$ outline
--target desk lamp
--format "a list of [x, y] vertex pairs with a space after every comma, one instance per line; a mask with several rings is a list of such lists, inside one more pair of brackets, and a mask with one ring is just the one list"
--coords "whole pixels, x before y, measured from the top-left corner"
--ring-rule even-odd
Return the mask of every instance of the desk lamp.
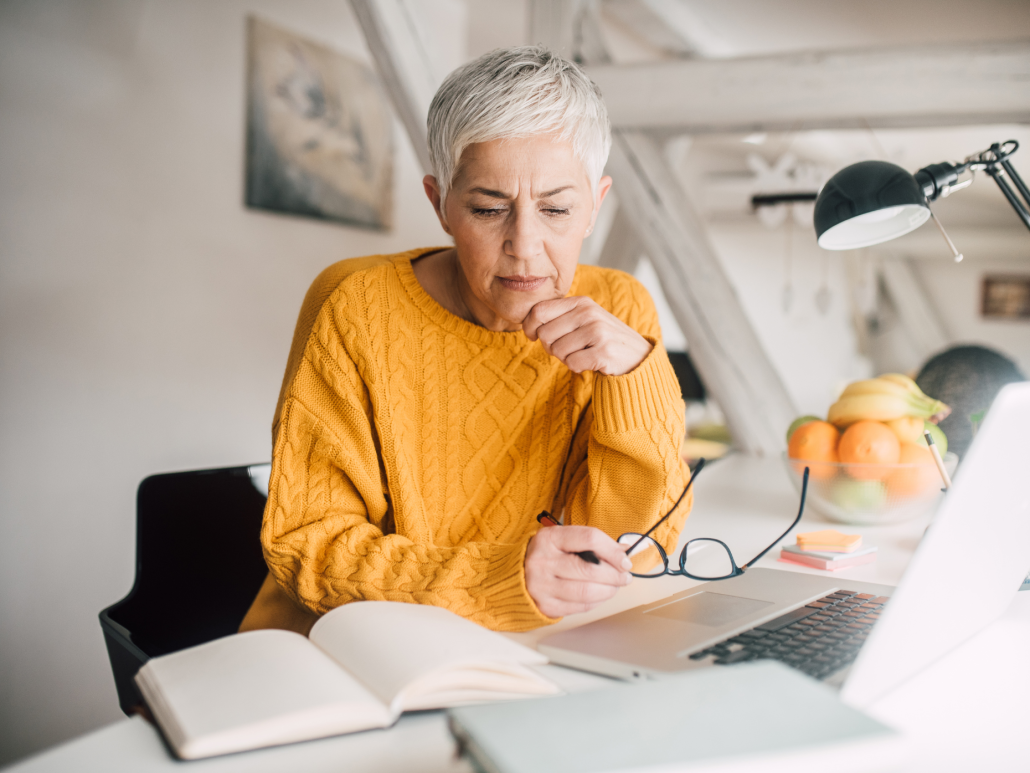
[[1030, 229], [1030, 191], [1009, 160], [1019, 146], [1016, 140], [998, 143], [958, 164], [944, 162], [927, 166], [913, 174], [896, 165], [881, 161], [864, 161], [846, 167], [830, 178], [817, 196], [814, 213], [814, 223], [819, 245], [826, 250], [852, 250], [876, 244], [907, 234], [932, 218], [947, 242], [957, 263], [963, 259], [929, 207], [929, 203], [971, 184], [973, 177], [958, 183], [959, 176], [966, 172], [983, 171], [993, 178], [1026, 226]]

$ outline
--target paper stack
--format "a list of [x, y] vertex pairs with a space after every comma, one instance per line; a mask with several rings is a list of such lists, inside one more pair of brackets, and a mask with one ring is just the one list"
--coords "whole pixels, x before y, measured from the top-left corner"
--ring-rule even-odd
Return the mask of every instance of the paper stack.
[[832, 571], [874, 562], [876, 558], [876, 547], [862, 548], [862, 535], [845, 535], [833, 529], [797, 534], [797, 545], [782, 547], [780, 560], [787, 563], [793, 563], [824, 570]]

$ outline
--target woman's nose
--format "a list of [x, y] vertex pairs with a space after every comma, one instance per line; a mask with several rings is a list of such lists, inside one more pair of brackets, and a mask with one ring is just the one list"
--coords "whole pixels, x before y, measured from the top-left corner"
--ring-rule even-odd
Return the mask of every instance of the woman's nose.
[[516, 207], [511, 215], [506, 235], [505, 252], [513, 257], [523, 260], [527, 260], [537, 256], [542, 250], [542, 229], [535, 212], [530, 209]]

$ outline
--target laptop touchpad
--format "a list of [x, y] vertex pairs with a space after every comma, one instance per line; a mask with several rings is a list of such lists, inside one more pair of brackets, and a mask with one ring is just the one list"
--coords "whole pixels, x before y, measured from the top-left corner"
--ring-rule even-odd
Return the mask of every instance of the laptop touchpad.
[[756, 613], [773, 602], [727, 595], [705, 591], [648, 611], [646, 613], [688, 623], [715, 627], [724, 625], [742, 617]]

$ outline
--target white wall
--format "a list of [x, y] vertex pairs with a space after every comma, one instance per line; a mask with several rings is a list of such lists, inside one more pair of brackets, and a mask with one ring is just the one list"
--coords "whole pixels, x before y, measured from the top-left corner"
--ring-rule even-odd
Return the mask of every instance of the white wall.
[[[420, 187], [421, 173], [402, 133], [397, 132], [394, 233], [379, 234], [306, 219], [247, 210], [242, 206], [246, 14], [251, 12], [367, 61], [359, 31], [344, 0], [92, 1], [8, 0], [0, 6], [0, 526], [0, 764], [120, 717], [96, 613], [128, 592], [133, 578], [135, 489], [142, 478], [154, 472], [250, 463], [270, 458], [270, 423], [296, 316], [305, 288], [321, 268], [341, 258], [446, 242]], [[452, 0], [443, 8], [448, 50], [460, 61], [465, 47], [461, 6]]]
[[926, 293], [933, 303], [952, 343], [975, 343], [991, 347], [1014, 360], [1024, 374], [1030, 376], [1030, 321], [1001, 321], [983, 318], [980, 313], [982, 284], [984, 275], [1003, 275], [1030, 276], [1030, 235], [1022, 233], [1027, 242], [1024, 254], [1015, 258], [992, 257], [968, 258], [958, 265], [949, 260], [922, 260], [914, 262], [917, 274]]
[[[797, 226], [793, 228], [790, 271], [793, 299], [789, 309], [784, 310], [782, 290], [786, 280], [785, 257], [786, 240], [782, 227], [773, 231], [755, 223], [712, 224], [708, 230], [714, 246], [736, 290], [747, 315], [801, 415], [808, 414], [823, 416], [846, 383], [869, 375], [869, 363], [858, 355], [851, 313], [847, 282], [841, 256], [821, 250], [816, 244], [814, 232]], [[831, 303], [824, 314], [817, 307], [815, 297], [823, 282], [824, 272]]]

